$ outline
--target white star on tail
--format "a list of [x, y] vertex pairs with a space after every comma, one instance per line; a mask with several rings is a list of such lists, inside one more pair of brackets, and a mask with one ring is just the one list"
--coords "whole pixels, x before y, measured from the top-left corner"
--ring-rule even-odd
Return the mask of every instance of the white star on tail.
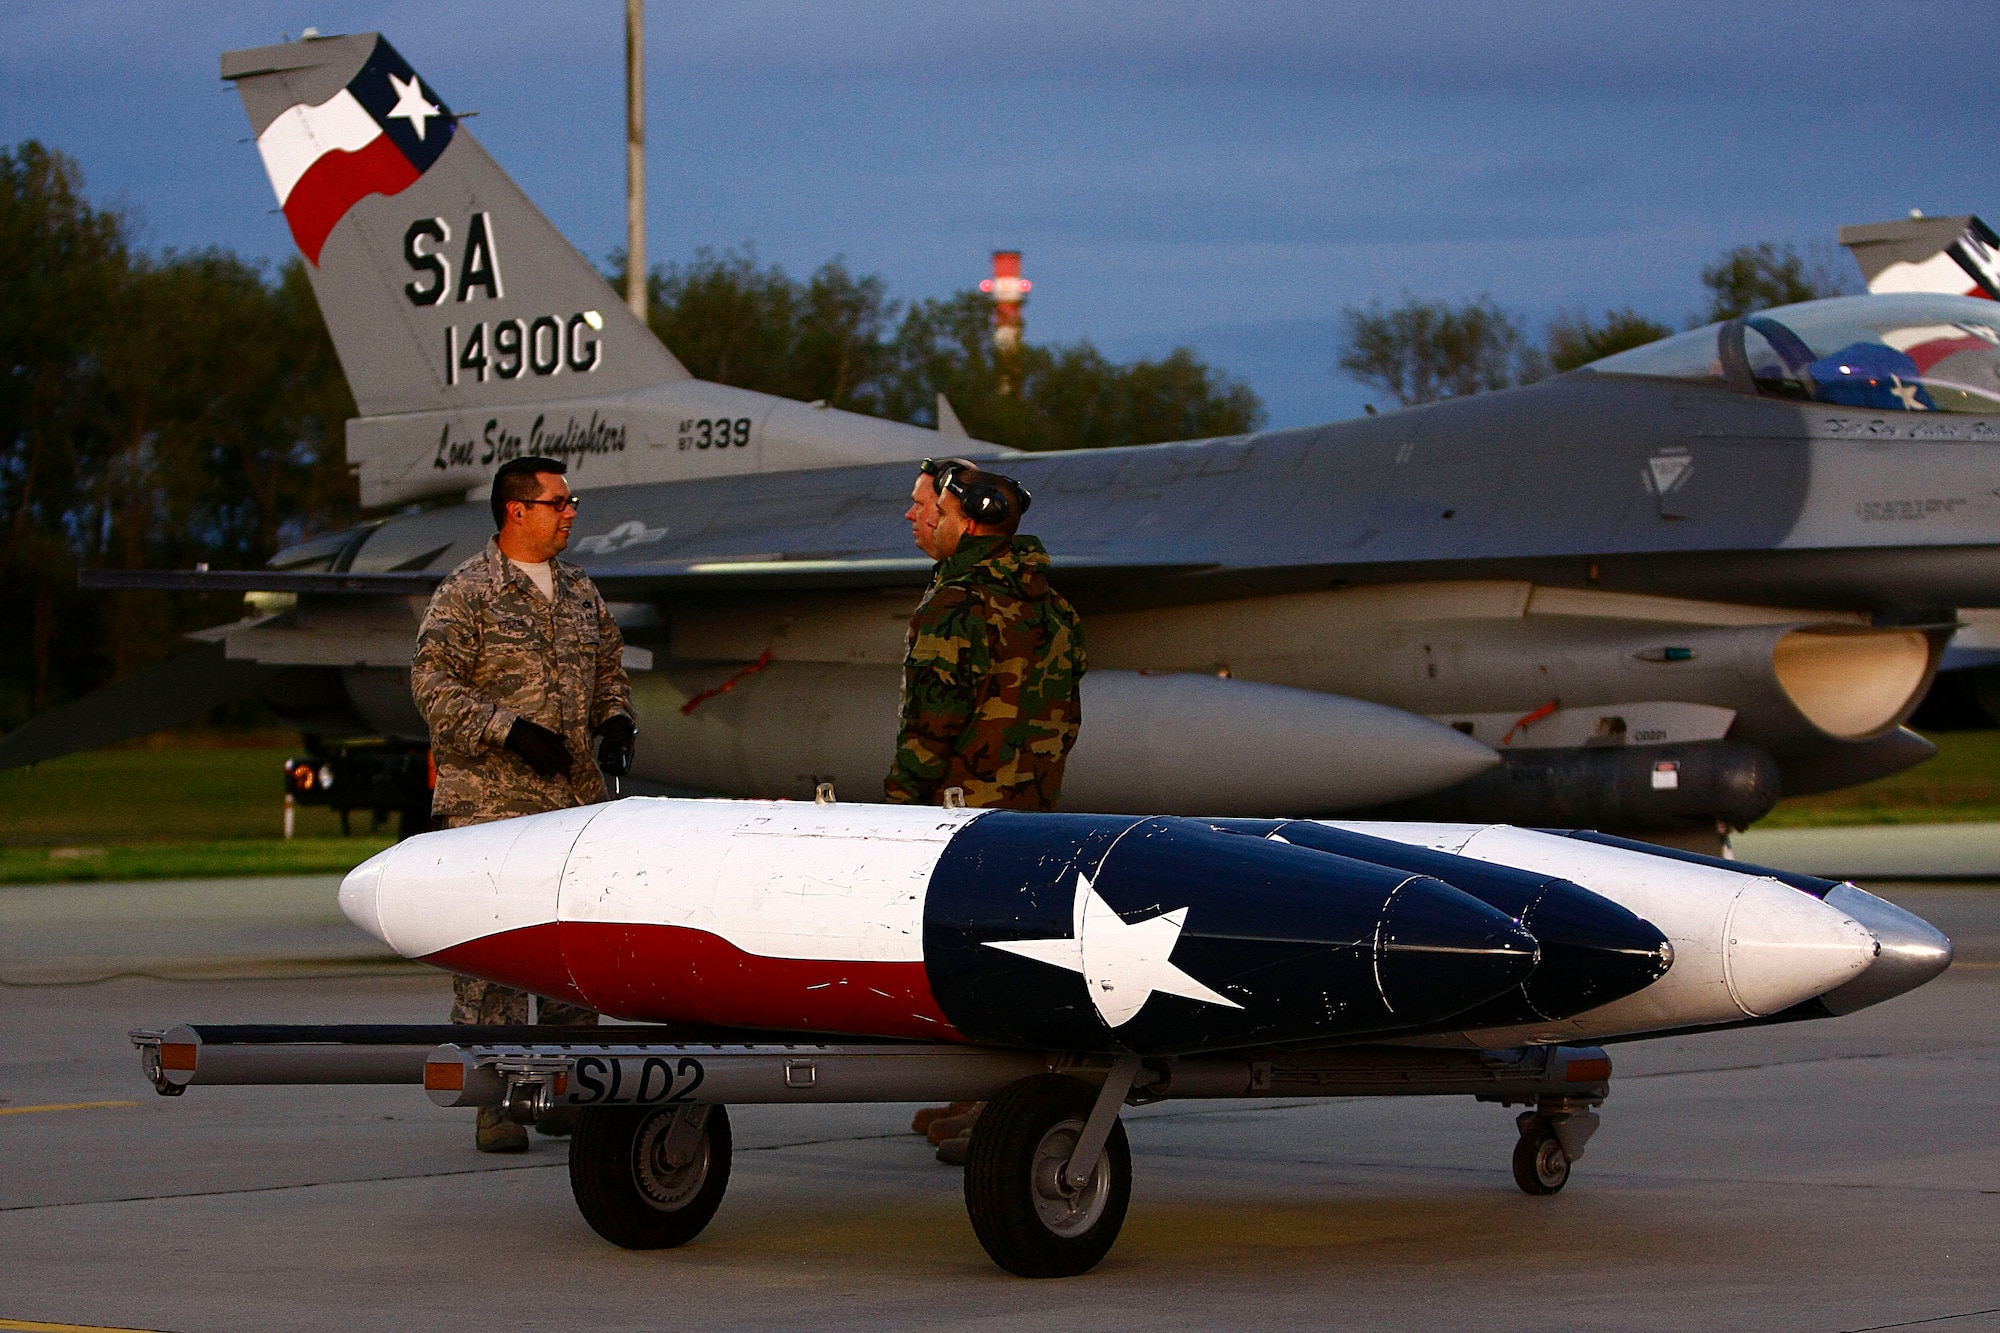
[[1129, 924], [1092, 888], [1091, 881], [1079, 871], [1073, 909], [1073, 938], [986, 942], [987, 946], [1082, 974], [1094, 1006], [1108, 1027], [1117, 1028], [1135, 1017], [1155, 991], [1233, 1008], [1242, 1006], [1207, 987], [1171, 963], [1170, 956], [1185, 925], [1188, 908], [1184, 907]]
[[389, 79], [398, 94], [399, 99], [395, 107], [386, 114], [391, 118], [403, 118], [410, 122], [421, 142], [425, 137], [428, 118], [442, 116], [441, 110], [423, 97], [419, 80], [413, 78], [407, 83], [391, 73]]

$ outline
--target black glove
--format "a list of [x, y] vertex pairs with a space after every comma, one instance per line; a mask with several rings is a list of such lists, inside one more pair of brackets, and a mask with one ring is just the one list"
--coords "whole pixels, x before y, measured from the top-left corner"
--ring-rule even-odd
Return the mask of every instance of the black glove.
[[541, 777], [550, 778], [566, 774], [572, 767], [572, 757], [563, 738], [556, 733], [525, 718], [518, 718], [512, 725], [505, 741], [505, 748], [516, 753]]
[[598, 763], [606, 775], [613, 777], [621, 777], [629, 773], [634, 759], [638, 729], [630, 718], [622, 714], [613, 714], [599, 728]]

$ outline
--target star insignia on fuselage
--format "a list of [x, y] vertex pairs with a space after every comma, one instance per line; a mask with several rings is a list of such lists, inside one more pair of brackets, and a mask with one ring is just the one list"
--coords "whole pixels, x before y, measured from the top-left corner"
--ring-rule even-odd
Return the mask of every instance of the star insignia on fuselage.
[[1201, 983], [1172, 963], [1170, 957], [1186, 922], [1188, 908], [1182, 907], [1129, 924], [1095, 891], [1089, 878], [1079, 872], [1073, 908], [1072, 938], [987, 941], [987, 946], [1081, 974], [1095, 1009], [1109, 1027], [1116, 1028], [1133, 1019], [1155, 992], [1238, 1009], [1243, 1006]]
[[420, 141], [425, 139], [428, 118], [443, 116], [441, 109], [424, 98], [419, 80], [414, 77], [406, 82], [392, 73], [387, 75], [399, 98], [397, 104], [386, 114], [390, 118], [404, 118], [410, 123]]

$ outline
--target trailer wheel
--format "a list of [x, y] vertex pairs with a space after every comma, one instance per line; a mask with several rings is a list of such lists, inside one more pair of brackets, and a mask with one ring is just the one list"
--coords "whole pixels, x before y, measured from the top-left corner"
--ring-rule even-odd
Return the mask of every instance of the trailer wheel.
[[1568, 1181], [1571, 1168], [1570, 1159], [1550, 1125], [1537, 1116], [1521, 1133], [1512, 1156], [1513, 1174], [1519, 1188], [1531, 1195], [1544, 1196], [1558, 1193]]
[[1094, 1104], [1095, 1090], [1080, 1081], [1062, 1075], [1040, 1075], [1009, 1084], [988, 1105], [973, 1128], [965, 1175], [965, 1199], [975, 1233], [993, 1261], [1011, 1274], [1033, 1278], [1076, 1276], [1094, 1267], [1111, 1248], [1122, 1226], [1130, 1199], [1130, 1151], [1122, 1123], [1115, 1123], [1089, 1182], [1072, 1190], [1062, 1174]]
[[700, 1233], [715, 1215], [728, 1185], [733, 1140], [726, 1107], [682, 1104], [653, 1108], [587, 1108], [582, 1112], [570, 1144], [569, 1171], [574, 1198], [586, 1222], [604, 1239], [629, 1250], [680, 1247]]

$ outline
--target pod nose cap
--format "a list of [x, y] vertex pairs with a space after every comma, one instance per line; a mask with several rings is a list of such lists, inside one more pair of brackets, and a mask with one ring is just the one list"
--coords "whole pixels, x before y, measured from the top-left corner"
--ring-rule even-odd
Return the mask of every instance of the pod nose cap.
[[380, 908], [380, 889], [392, 848], [375, 855], [348, 873], [343, 880], [338, 893], [338, 903], [344, 915], [359, 929], [374, 938], [393, 947], [381, 923]]
[[1751, 878], [1732, 903], [1725, 924], [1724, 972], [1731, 997], [1744, 1014], [1754, 1017], [1770, 1015], [1839, 987], [1861, 975], [1874, 961], [1881, 947], [1873, 935], [1844, 912], [1775, 880]]
[[1952, 961], [1953, 947], [1949, 938], [1921, 917], [1845, 882], [1826, 893], [1825, 904], [1850, 916], [1877, 938], [1882, 952], [1864, 974], [1822, 997], [1829, 1011], [1839, 1016], [1916, 989], [1945, 971]]
[[1535, 968], [1538, 956], [1537, 939], [1514, 918], [1436, 879], [1416, 875], [1402, 885], [1385, 908], [1377, 933], [1376, 976], [1383, 1001], [1398, 1018], [1411, 1023], [1433, 1022], [1457, 1014], [1520, 984]]
[[1545, 1018], [1558, 1019], [1581, 1013], [1637, 992], [1663, 976], [1673, 963], [1671, 942], [1653, 924], [1624, 907], [1566, 880], [1551, 881], [1521, 918], [1541, 946], [1540, 962], [1522, 990], [1530, 1006]]

